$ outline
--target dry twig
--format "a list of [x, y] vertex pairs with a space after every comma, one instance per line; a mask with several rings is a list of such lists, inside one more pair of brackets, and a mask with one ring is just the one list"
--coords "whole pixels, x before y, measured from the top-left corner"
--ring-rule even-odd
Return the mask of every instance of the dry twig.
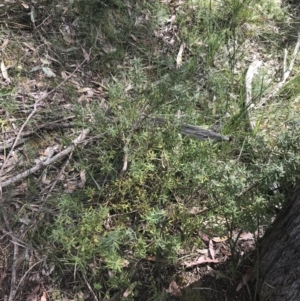
[[41, 162], [33, 167], [15, 176], [10, 178], [9, 180], [1, 182], [1, 179], [0, 182], [0, 189], [18, 181], [34, 173], [42, 168], [51, 164], [66, 156], [68, 154], [72, 152], [78, 144], [83, 142], [90, 130], [86, 129], [84, 129], [76, 139], [72, 141], [72, 145], [60, 152], [58, 154], [51, 158], [47, 158], [46, 160]]

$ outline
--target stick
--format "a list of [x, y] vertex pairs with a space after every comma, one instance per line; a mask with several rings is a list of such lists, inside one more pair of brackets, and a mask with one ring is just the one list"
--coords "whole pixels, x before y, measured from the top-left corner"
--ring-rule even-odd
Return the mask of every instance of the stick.
[[83, 277], [85, 281], [86, 285], [87, 285], [90, 292], [92, 294], [95, 301], [99, 301], [99, 300], [93, 290], [88, 281], [87, 280], [86, 273], [84, 270], [83, 275]]
[[[10, 157], [11, 156], [14, 149], [18, 142], [22, 132], [23, 132], [23, 130], [26, 125], [35, 113], [37, 110], [37, 106], [39, 102], [42, 97], [40, 99], [36, 100], [33, 111], [30, 113], [26, 120], [22, 125], [12, 146], [7, 156], [4, 161], [2, 166], [0, 170], [0, 176], [1, 178], [4, 168], [6, 165]], [[0, 187], [1, 185], [1, 179], [0, 181]]]
[[[0, 171], [0, 176], [1, 178], [5, 165], [6, 167], [7, 162], [11, 155], [14, 150], [14, 149], [17, 144], [21, 134], [22, 133], [24, 128], [31, 118], [35, 113], [37, 110], [37, 106], [40, 101], [44, 99], [48, 96], [54, 92], [72, 77], [75, 72], [85, 63], [87, 59], [85, 58], [75, 69], [72, 73], [68, 75], [64, 81], [63, 81], [50, 91], [44, 94], [38, 99], [36, 100], [33, 111], [30, 114], [27, 118], [26, 120], [21, 127], [18, 133], [15, 141], [8, 155], [4, 161], [4, 162]], [[0, 180], [0, 188], [3, 187]]]
[[6, 181], [3, 182], [2, 183], [0, 179], [0, 189], [16, 182], [34, 173], [44, 167], [49, 165], [65, 156], [74, 150], [75, 148], [78, 144], [83, 142], [90, 130], [86, 129], [84, 129], [76, 139], [72, 141], [72, 145], [71, 145], [67, 148], [51, 158], [49, 158], [33, 167], [13, 177]]
[[15, 140], [15, 144], [14, 148], [24, 143], [28, 140], [28, 137], [33, 135], [39, 130], [51, 130], [59, 128], [72, 128], [74, 124], [70, 123], [60, 123], [61, 121], [65, 121], [74, 118], [74, 114], [73, 116], [69, 116], [60, 120], [44, 124], [38, 126], [36, 130], [27, 132], [21, 132], [21, 133], [18, 140], [16, 142], [16, 138], [10, 138], [0, 144], [0, 151], [4, 151], [4, 150], [12, 147]]

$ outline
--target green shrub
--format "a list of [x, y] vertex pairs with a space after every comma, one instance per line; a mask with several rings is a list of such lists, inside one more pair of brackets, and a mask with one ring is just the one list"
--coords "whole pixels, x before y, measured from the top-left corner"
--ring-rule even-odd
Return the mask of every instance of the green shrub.
[[[91, 18], [91, 23], [96, 26], [91, 39], [100, 31], [102, 43], [110, 42], [115, 49], [122, 49], [114, 55], [103, 53], [92, 68], [105, 68], [108, 98], [105, 110], [97, 101], [78, 107], [78, 124], [90, 127], [92, 135], [97, 138], [87, 147], [74, 153], [74, 168], [87, 174], [86, 188], [72, 194], [63, 194], [52, 201], [57, 210], [53, 224], [45, 226], [44, 232], [53, 242], [52, 254], [57, 260], [59, 252], [61, 264], [73, 265], [79, 271], [87, 273], [94, 290], [99, 296], [109, 298], [116, 291], [125, 291], [132, 284], [134, 294], [138, 294], [142, 281], [151, 279], [151, 285], [157, 288], [148, 294], [157, 295], [160, 287], [157, 281], [145, 267], [151, 262], [158, 273], [164, 274], [169, 266], [176, 267], [179, 251], [203, 247], [199, 232], [220, 236], [227, 235], [237, 229], [253, 231], [261, 224], [269, 223], [274, 214], [273, 207], [281, 205], [286, 197], [286, 183], [293, 183], [298, 174], [299, 156], [299, 139], [296, 130], [280, 130], [275, 137], [267, 135], [272, 132], [261, 127], [254, 133], [247, 131], [248, 118], [244, 106], [244, 79], [245, 65], [236, 73], [236, 66], [245, 57], [241, 45], [247, 36], [256, 37], [251, 28], [243, 25], [262, 22], [262, 14], [259, 9], [263, 1], [187, 1], [178, 16], [179, 35], [183, 41], [188, 41], [189, 52], [180, 68], [175, 68], [175, 59], [179, 49], [170, 49], [168, 58], [162, 51], [156, 55], [146, 48], [145, 40], [138, 43], [132, 51], [125, 50], [131, 31], [136, 35], [144, 33], [150, 28], [162, 26], [167, 8], [155, 0], [145, 4], [132, 4], [132, 13], [138, 15], [141, 7], [148, 10], [150, 16], [160, 15], [159, 20], [150, 21], [148, 28], [135, 33], [133, 24], [126, 13], [126, 5], [123, 1], [75, 1], [75, 8]], [[181, 135], [179, 130], [181, 122], [207, 127], [216, 126], [234, 139], [230, 142], [197, 141]], [[285, 118], [270, 110], [259, 112], [262, 124], [264, 118]], [[150, 123], [153, 116], [166, 118], [165, 126], [155, 127]], [[266, 88], [258, 79], [253, 89], [258, 99]], [[270, 190], [273, 183], [279, 183], [281, 190], [273, 195]], [[84, 35], [91, 24], [87, 22], [83, 28]], [[94, 51], [102, 50], [100, 44], [96, 43]], [[154, 43], [159, 43], [153, 36], [147, 36]], [[87, 114], [93, 122], [87, 122]], [[113, 69], [106, 64], [115, 64]], [[176, 115], [182, 115], [179, 120]]]

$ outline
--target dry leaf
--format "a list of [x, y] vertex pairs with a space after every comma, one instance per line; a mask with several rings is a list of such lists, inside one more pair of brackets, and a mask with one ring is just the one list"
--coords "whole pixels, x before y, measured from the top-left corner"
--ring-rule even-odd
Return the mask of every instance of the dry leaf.
[[42, 67], [42, 69], [46, 76], [50, 78], [52, 77], [56, 77], [55, 73], [48, 67]]
[[81, 103], [82, 102], [85, 100], [86, 100], [86, 98], [85, 94], [83, 94], [78, 98], [77, 102]]
[[90, 57], [86, 50], [82, 47], [83, 55], [85, 60], [88, 62], [90, 61]]
[[45, 65], [49, 65], [52, 63], [49, 61], [45, 58], [40, 58], [41, 63]]
[[173, 24], [176, 18], [176, 15], [174, 13], [168, 21], [169, 22], [172, 24], [172, 22]]
[[182, 295], [180, 288], [177, 284], [175, 280], [171, 281], [171, 282], [169, 286], [168, 292], [172, 295], [176, 297], [181, 297]]
[[111, 44], [107, 43], [108, 44], [103, 45], [102, 50], [103, 48], [103, 51], [107, 54], [116, 52], [116, 48], [114, 48]]
[[133, 283], [133, 284], [129, 286], [123, 294], [123, 297], [126, 298], [131, 294], [132, 294], [134, 287], [135, 289], [136, 283]]
[[61, 75], [63, 79], [63, 80], [67, 80], [68, 77], [65, 71], [63, 71], [62, 70]]
[[247, 270], [245, 275], [244, 275], [242, 280], [238, 285], [236, 289], [236, 291], [239, 291], [243, 286], [249, 282], [249, 280], [251, 280], [253, 276], [253, 267], [249, 267], [248, 270]]
[[47, 147], [44, 151], [40, 152], [40, 154], [48, 158], [53, 156], [54, 153], [58, 151], [59, 151], [60, 147], [60, 145], [59, 144], [55, 144], [55, 145], [48, 147]]
[[64, 41], [68, 44], [74, 44], [74, 40], [70, 37], [69, 37], [67, 33], [66, 33], [62, 30], [60, 28], [60, 33], [62, 34]]
[[137, 42], [137, 38], [132, 34], [130, 34], [131, 38], [136, 42]]
[[28, 10], [30, 8], [29, 5], [24, 2], [21, 2], [21, 4], [24, 8]]
[[78, 184], [79, 187], [82, 188], [84, 187], [86, 180], [86, 174], [85, 170], [82, 170], [80, 173], [80, 180], [81, 180]]
[[79, 94], [80, 93], [84, 93], [89, 91], [92, 90], [91, 88], [87, 87], [83, 88], [78, 89]]
[[88, 92], [87, 90], [87, 94], [86, 97], [89, 98], [93, 97], [94, 95], [94, 91], [93, 90], [89, 90]]
[[222, 237], [213, 237], [212, 240], [217, 243], [222, 242], [224, 242], [228, 240], [228, 237], [226, 236]]
[[220, 250], [223, 255], [227, 256], [231, 256], [233, 254], [231, 252], [227, 250], [224, 246], [221, 246]]
[[125, 88], [125, 92], [127, 92], [133, 89], [133, 86], [130, 84]]
[[0, 48], [2, 50], [8, 45], [9, 41], [8, 39], [5, 39]]
[[252, 233], [248, 232], [244, 232], [240, 234], [239, 239], [240, 240], [252, 240], [254, 238]]
[[123, 292], [123, 297], [126, 298], [131, 294], [132, 290], [129, 288], [128, 287], [124, 293]]
[[40, 301], [47, 301], [46, 294], [46, 292], [43, 292], [43, 296], [42, 294], [41, 299]]
[[33, 67], [30, 71], [31, 72], [35, 72], [41, 69], [41, 67], [39, 66], [35, 66], [37, 67]]
[[204, 234], [201, 232], [197, 233], [199, 234], [199, 238], [200, 236], [202, 240], [206, 243], [208, 243], [210, 239], [209, 238], [206, 234]]
[[215, 259], [215, 254], [214, 245], [212, 240], [209, 240], [209, 252], [212, 259]]
[[35, 7], [33, 6], [31, 6], [30, 17], [32, 23], [35, 23], [36, 21], [37, 14], [35, 10]]
[[222, 261], [215, 259], [209, 259], [205, 257], [201, 257], [199, 258], [195, 261], [191, 262], [183, 262], [183, 265], [187, 267], [187, 268], [192, 267], [196, 265], [199, 265], [205, 263], [217, 263]]
[[31, 221], [29, 218], [25, 217], [24, 218], [20, 218], [19, 221], [20, 222], [26, 225], [28, 225], [32, 222]]
[[182, 58], [183, 52], [185, 48], [185, 43], [182, 43], [179, 50], [178, 55], [177, 53], [176, 64], [177, 68], [181, 66], [182, 64]]
[[36, 50], [34, 47], [34, 46], [29, 43], [25, 42], [23, 42], [24, 45], [31, 50], [35, 52]]
[[8, 80], [8, 76], [7, 69], [2, 59], [1, 64], [1, 69], [2, 75], [4, 79]]
[[198, 249], [196, 250], [197, 254], [201, 255], [208, 256], [208, 249]]

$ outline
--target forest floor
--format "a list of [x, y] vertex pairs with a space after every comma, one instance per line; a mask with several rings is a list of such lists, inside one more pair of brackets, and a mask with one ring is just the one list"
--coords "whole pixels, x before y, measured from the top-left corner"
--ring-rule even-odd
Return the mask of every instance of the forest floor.
[[[117, 30], [102, 26], [104, 33], [100, 31], [93, 35], [94, 41], [86, 41], [75, 17], [67, 14], [68, 5], [62, 4], [49, 8], [41, 3], [34, 8], [24, 1], [5, 1], [1, 18], [0, 45], [1, 56], [0, 121], [1, 198], [0, 253], [0, 295], [5, 296], [4, 300], [42, 300], [104, 300], [108, 301], [128, 299], [133, 288], [129, 288], [121, 293], [114, 288], [116, 293], [102, 299], [98, 298], [84, 273], [81, 278], [76, 277], [76, 265], [60, 272], [61, 266], [49, 265], [47, 258], [47, 249], [57, 246], [46, 239], [45, 232], [40, 237], [41, 225], [50, 225], [58, 215], [58, 209], [51, 203], [51, 199], [62, 194], [71, 194], [85, 187], [89, 173], [77, 165], [73, 157], [78, 149], [87, 156], [89, 155], [88, 146], [102, 139], [101, 134], [90, 136], [87, 124], [96, 129], [94, 105], [109, 115], [109, 100], [112, 94], [109, 88], [110, 81], [116, 81], [115, 70], [129, 70], [129, 61], [134, 56], [146, 62], [150, 52], [156, 60], [167, 59], [160, 65], [169, 64], [176, 70], [193, 55], [194, 47], [184, 42], [175, 19], [180, 17], [181, 1], [165, 1], [164, 22], [158, 19], [162, 16], [156, 15], [159, 26], [147, 26], [148, 18], [153, 18], [146, 9], [134, 12], [135, 7], [128, 5], [127, 10], [129, 15], [136, 13], [135, 27], [140, 29], [129, 33], [130, 41], [121, 41], [123, 50], [119, 49], [112, 39], [102, 39], [102, 35], [110, 35], [109, 31], [117, 32]], [[217, 236], [213, 231], [209, 233], [193, 232], [200, 244], [187, 250], [180, 250], [177, 262], [166, 272], [168, 276], [164, 280], [160, 274], [155, 281], [166, 300], [194, 301], [229, 300], [255, 300], [257, 293], [255, 286], [256, 270], [255, 271], [256, 241], [263, 235], [265, 224], [251, 232], [239, 228], [231, 229], [230, 237]], [[254, 39], [249, 43], [243, 44], [244, 52], [243, 62], [234, 66], [233, 73], [241, 73], [254, 60], [264, 60], [266, 69], [273, 68], [272, 75], [278, 71], [281, 58], [268, 52], [274, 46]], [[278, 128], [274, 119], [261, 119], [261, 131], [270, 130], [270, 141]], [[142, 266], [145, 273], [160, 264], [158, 257], [146, 255]], [[144, 300], [157, 300], [150, 293], [151, 285], [144, 280]], [[218, 70], [222, 69], [222, 59], [217, 57], [208, 64]], [[292, 29], [289, 49], [294, 48], [298, 38]], [[187, 17], [182, 30], [188, 30], [192, 21]], [[293, 103], [294, 113], [299, 111], [299, 99]], [[151, 61], [146, 68], [149, 75], [153, 77]], [[122, 22], [116, 13], [114, 21], [118, 27]], [[203, 205], [195, 215], [201, 215], [207, 208]], [[135, 88], [125, 83], [126, 93]], [[268, 27], [274, 26], [274, 32], [280, 28], [266, 21]], [[110, 220], [102, 227], [110, 229]], [[281, 36], [277, 42], [278, 46], [285, 38]], [[276, 121], [287, 118], [283, 113]], [[208, 97], [214, 98], [213, 93], [207, 92]], [[269, 111], [270, 117], [273, 113], [274, 108]], [[92, 261], [88, 267], [94, 269]], [[206, 106], [214, 106], [213, 101]], [[145, 52], [148, 46], [149, 54]], [[159, 81], [160, 77], [152, 80]]]

